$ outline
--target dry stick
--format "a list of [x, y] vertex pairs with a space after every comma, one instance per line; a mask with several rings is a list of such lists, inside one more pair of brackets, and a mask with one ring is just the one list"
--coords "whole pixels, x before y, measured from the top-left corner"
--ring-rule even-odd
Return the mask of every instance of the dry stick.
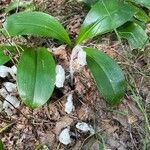
[[19, 8], [20, 0], [18, 0], [17, 4], [16, 13], [18, 12]]
[[60, 148], [61, 143], [59, 143], [56, 150], [59, 150]]
[[69, 66], [71, 78], [71, 86], [73, 86], [73, 79], [74, 71], [73, 66], [74, 58], [73, 54], [71, 54], [70, 65]]
[[0, 129], [0, 135], [2, 133], [9, 128], [15, 124], [17, 122], [13, 122]]

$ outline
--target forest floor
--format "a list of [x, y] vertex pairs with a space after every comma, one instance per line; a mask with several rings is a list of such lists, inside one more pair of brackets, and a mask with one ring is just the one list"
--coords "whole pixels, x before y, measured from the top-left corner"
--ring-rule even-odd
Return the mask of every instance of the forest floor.
[[[40, 149], [44, 146], [52, 150], [104, 150], [102, 149], [111, 150], [150, 150], [150, 44], [149, 42], [143, 50], [131, 50], [126, 41], [119, 42], [116, 35], [113, 32], [93, 39], [86, 42], [86, 45], [103, 50], [105, 52], [117, 61], [123, 70], [128, 84], [125, 95], [120, 105], [116, 107], [111, 107], [107, 104], [98, 91], [87, 67], [81, 67], [75, 72], [74, 79], [74, 87], [70, 87], [69, 67], [69, 63], [71, 51], [67, 46], [53, 40], [31, 37], [27, 39], [20, 39], [22, 40], [12, 39], [17, 42], [23, 42], [32, 46], [44, 46], [50, 49], [55, 49], [54, 54], [58, 64], [60, 64], [65, 68], [66, 74], [66, 79], [64, 87], [59, 89], [56, 87], [50, 101], [41, 108], [32, 110], [30, 109], [22, 103], [19, 108], [13, 110], [12, 116], [8, 116], [4, 110], [0, 110], [0, 136], [5, 146], [5, 150], [36, 150]], [[35, 0], [34, 3], [37, 10], [45, 12], [58, 18], [68, 31], [72, 39], [74, 40], [78, 33], [81, 25], [87, 13], [87, 11], [82, 4], [75, 1], [55, 0]], [[68, 145], [64, 145], [59, 142], [58, 138], [61, 131], [66, 127], [70, 127], [72, 142]], [[66, 114], [64, 107], [68, 94], [73, 92], [73, 101], [75, 108], [74, 112], [70, 114]], [[94, 128], [95, 132], [94, 134], [90, 134], [90, 132], [83, 133], [75, 127], [78, 122], [84, 122], [90, 125]], [[11, 82], [15, 83], [15, 80], [11, 76], [6, 78], [0, 78], [0, 89], [4, 82]], [[4, 36], [0, 36], [0, 44], [6, 43], [7, 41]], [[147, 32], [150, 36], [150, 25], [147, 25]], [[1, 12], [0, 16], [1, 22], [5, 14]], [[0, 6], [5, 5], [6, 0], [2, 0]], [[9, 62], [6, 66], [11, 66]]]

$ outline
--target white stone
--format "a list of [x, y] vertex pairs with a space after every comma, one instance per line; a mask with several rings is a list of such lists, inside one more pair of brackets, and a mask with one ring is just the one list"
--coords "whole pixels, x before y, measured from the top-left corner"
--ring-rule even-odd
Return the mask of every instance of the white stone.
[[70, 133], [70, 129], [68, 128], [66, 128], [62, 130], [59, 136], [59, 140], [62, 144], [67, 145], [71, 143]]
[[5, 82], [4, 85], [8, 92], [17, 92], [17, 85], [13, 83], [9, 82]]
[[90, 131], [91, 134], [95, 134], [95, 132], [92, 126], [87, 124], [88, 123], [82, 122], [76, 124], [76, 128], [82, 131], [82, 132], [86, 132]]
[[86, 53], [85, 50], [84, 52], [82, 48], [78, 53], [77, 59], [77, 63], [83, 66], [87, 64], [86, 59]]
[[69, 114], [73, 111], [75, 110], [75, 108], [73, 104], [73, 96], [74, 95], [70, 94], [69, 95], [67, 98], [67, 102], [65, 104], [65, 112]]
[[0, 67], [0, 77], [5, 78], [7, 75], [8, 77], [9, 71], [10, 73], [10, 68], [2, 65]]
[[71, 77], [71, 82], [73, 82], [73, 75], [76, 68], [75, 66], [74, 68], [74, 64], [81, 64], [79, 65], [84, 66], [86, 63], [87, 65], [86, 60], [86, 54], [83, 50], [83, 46], [79, 45], [78, 45], [74, 47], [71, 54], [70, 65], [69, 66]]
[[[9, 116], [12, 115], [12, 111], [14, 109], [14, 107], [16, 107], [16, 108], [20, 106], [20, 101], [15, 96], [7, 95], [5, 99], [6, 99], [3, 104], [3, 108], [7, 114], [7, 115], [9, 115]], [[6, 101], [6, 100], [8, 100]], [[11, 104], [13, 104], [11, 105]], [[12, 106], [12, 105], [14, 105]], [[15, 106], [13, 107], [13, 106]], [[8, 101], [8, 102], [7, 102]]]
[[10, 68], [10, 72], [9, 72], [13, 78], [14, 79], [16, 79], [17, 67], [15, 65]]
[[60, 88], [64, 86], [65, 78], [65, 72], [62, 66], [61, 65], [57, 65], [56, 68], [56, 83], [55, 81], [56, 87]]
[[8, 76], [9, 73], [14, 79], [17, 77], [15, 77], [17, 70], [17, 69], [15, 65], [10, 68], [11, 67], [7, 67], [2, 65], [0, 67], [0, 77], [5, 78], [7, 76]]
[[87, 64], [86, 59], [86, 52], [84, 52], [83, 47], [84, 46], [78, 45], [74, 47], [72, 51], [71, 57], [71, 61], [73, 61], [74, 63], [75, 59], [77, 63], [83, 66]]
[[15, 65], [11, 67], [11, 70], [13, 74], [16, 74], [17, 72], [17, 67]]

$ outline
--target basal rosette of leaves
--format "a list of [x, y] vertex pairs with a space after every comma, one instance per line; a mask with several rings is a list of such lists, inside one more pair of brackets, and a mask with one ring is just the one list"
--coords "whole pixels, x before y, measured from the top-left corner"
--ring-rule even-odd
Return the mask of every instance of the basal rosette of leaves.
[[[37, 36], [56, 39], [60, 42], [66, 43], [71, 49], [73, 45], [77, 45], [82, 44], [86, 40], [105, 33], [113, 31], [118, 32], [119, 36], [124, 38], [128, 40], [131, 47], [136, 48], [141, 48], [146, 42], [148, 37], [141, 26], [133, 20], [137, 20], [145, 23], [149, 21], [149, 18], [145, 12], [141, 8], [136, 6], [132, 1], [127, 2], [121, 2], [118, 0], [112, 2], [112, 0], [99, 0], [98, 2], [94, 2], [82, 25], [81, 26], [80, 31], [75, 43], [72, 42], [66, 30], [56, 18], [48, 14], [41, 12], [22, 12], [16, 13], [7, 17], [3, 25], [3, 29], [1, 31], [5, 36], [12, 37], [28, 35]], [[6, 42], [4, 45], [0, 45], [0, 65], [4, 64], [9, 61], [11, 61], [9, 57], [5, 55], [4, 50], [6, 49], [14, 53], [20, 50], [21, 56], [17, 65], [17, 83], [19, 94], [24, 103], [28, 106], [32, 108], [36, 108], [41, 106], [45, 104], [49, 99], [54, 91], [55, 85], [56, 74], [55, 67], [56, 66], [55, 61], [53, 54], [49, 52], [46, 48], [27, 48], [27, 46], [9, 45]], [[87, 64], [90, 69], [99, 91], [101, 93], [108, 103], [114, 105], [119, 103], [124, 95], [124, 93], [126, 86], [124, 77], [123, 72], [119, 66], [116, 61], [111, 58], [106, 54], [99, 50], [84, 46], [83, 49], [86, 53]], [[142, 3], [142, 7], [143, 6], [148, 3]], [[137, 4], [141, 4], [141, 3], [137, 1]]]

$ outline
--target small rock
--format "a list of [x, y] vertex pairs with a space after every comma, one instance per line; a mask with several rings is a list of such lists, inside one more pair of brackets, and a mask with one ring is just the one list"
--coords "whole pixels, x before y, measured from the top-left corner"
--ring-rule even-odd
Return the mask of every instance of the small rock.
[[86, 59], [86, 53], [85, 50], [84, 52], [82, 48], [78, 53], [77, 59], [77, 63], [83, 66], [87, 64]]
[[14, 79], [16, 79], [17, 67], [15, 65], [10, 68], [10, 72], [9, 72], [13, 78]]
[[73, 100], [72, 102], [73, 98], [73, 96], [74, 95], [70, 94], [69, 95], [67, 98], [67, 102], [65, 104], [65, 112], [69, 114], [73, 111], [75, 110], [75, 108], [73, 104]]
[[17, 67], [15, 65], [11, 67], [11, 72], [14, 74], [18, 73], [17, 72]]
[[[16, 108], [20, 106], [20, 101], [17, 98], [13, 96], [7, 95], [5, 99], [6, 99], [3, 104], [3, 108], [7, 114], [7, 115], [12, 115], [13, 112], [12, 111], [14, 109], [14, 107], [16, 107]], [[8, 100], [6, 101], [6, 100]], [[11, 104], [13, 104], [11, 105]], [[12, 105], [14, 105], [12, 106]], [[15, 106], [13, 107], [13, 106]], [[10, 103], [9, 103], [10, 102]]]
[[5, 78], [7, 75], [8, 77], [9, 71], [10, 73], [10, 68], [2, 65], [0, 67], [0, 77]]
[[68, 128], [66, 128], [62, 130], [59, 136], [59, 140], [62, 144], [67, 145], [71, 143], [70, 133], [70, 129]]
[[83, 51], [83, 46], [79, 45], [77, 45], [77, 47], [76, 45], [72, 51], [71, 58], [72, 61], [76, 60], [77, 63], [83, 66], [87, 64], [86, 59], [86, 52]]
[[61, 65], [57, 65], [56, 68], [56, 82], [55, 83], [58, 88], [64, 87], [63, 86], [65, 81], [65, 72], [62, 66]]
[[81, 123], [77, 123], [76, 126], [76, 128], [80, 130], [85, 133], [86, 132], [90, 131], [91, 134], [95, 134], [95, 132], [92, 126], [87, 124], [88, 123], [82, 122]]
[[17, 92], [17, 88], [16, 84], [9, 82], [5, 82], [4, 85], [8, 92]]
[[15, 77], [17, 70], [16, 66], [13, 66], [10, 68], [3, 65], [1, 65], [0, 68], [0, 77], [4, 78], [8, 76], [9, 73], [14, 79], [17, 77]]

